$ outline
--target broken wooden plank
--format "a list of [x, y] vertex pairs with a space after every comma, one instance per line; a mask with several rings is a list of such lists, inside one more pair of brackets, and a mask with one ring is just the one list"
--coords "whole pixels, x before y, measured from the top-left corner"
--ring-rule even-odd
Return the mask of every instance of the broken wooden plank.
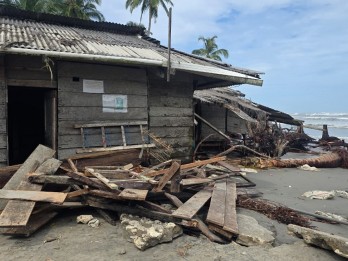
[[193, 196], [180, 207], [175, 211], [174, 211], [172, 215], [179, 218], [187, 219], [191, 219], [204, 205], [211, 197], [212, 192], [208, 190], [203, 189], [197, 193]]
[[89, 193], [91, 195], [99, 197], [108, 199], [119, 200], [124, 201], [124, 198], [120, 197], [119, 194], [118, 194], [114, 192], [110, 192], [99, 190], [90, 190]]
[[103, 148], [92, 148], [78, 149], [77, 148], [76, 153], [85, 153], [102, 152], [115, 151], [120, 150], [124, 150], [140, 148], [152, 148], [156, 146], [155, 144], [142, 144], [138, 145], [132, 145], [122, 146], [118, 146]]
[[76, 166], [71, 159], [67, 159], [67, 161], [70, 167], [73, 172], [78, 172], [78, 170]]
[[71, 198], [80, 196], [88, 194], [89, 190], [87, 189], [81, 189], [71, 192], [69, 192], [66, 198], [68, 199]]
[[[212, 163], [219, 162], [217, 161], [222, 161], [226, 159], [226, 156], [222, 156], [222, 157], [211, 158], [206, 160], [198, 161], [191, 163], [181, 165], [180, 170], [186, 170], [188, 169], [197, 167]], [[164, 174], [169, 169], [165, 169], [157, 171], [147, 173], [145, 176], [149, 177], [153, 177]]]
[[41, 212], [36, 214], [32, 214], [26, 226], [22, 227], [13, 227], [6, 230], [1, 233], [7, 235], [23, 236], [28, 237], [30, 236], [39, 229], [46, 224], [55, 217], [58, 213], [59, 212], [49, 212], [45, 211], [47, 212]]
[[[3, 189], [8, 190], [12, 190], [17, 189], [17, 188], [24, 177], [27, 173], [35, 171], [37, 167], [41, 164], [46, 160], [54, 156], [55, 152], [55, 151], [49, 148], [42, 145], [38, 145], [37, 147], [11, 178], [6, 184], [3, 188]], [[4, 209], [8, 201], [9, 200], [0, 200], [0, 210]]]
[[232, 165], [224, 161], [218, 161], [217, 163], [220, 165], [233, 172], [240, 172], [241, 170], [240, 168]]
[[[207, 238], [213, 242], [223, 243], [227, 243], [225, 241], [210, 231], [208, 227], [206, 225], [201, 219], [196, 216], [194, 216], [194, 218], [197, 222], [197, 227]], [[174, 195], [167, 193], [165, 193], [165, 195], [173, 204], [174, 205], [179, 208], [180, 207], [185, 203], [180, 202], [182, 201]]]
[[207, 222], [223, 227], [224, 226], [225, 208], [226, 188], [226, 182], [221, 182], [215, 184], [208, 212], [207, 218]]
[[159, 181], [159, 182], [156, 186], [152, 191], [154, 192], [158, 192], [162, 190], [163, 188], [167, 183], [173, 176], [177, 171], [180, 171], [180, 165], [178, 162], [174, 161], [171, 166]]
[[67, 175], [73, 179], [78, 181], [86, 185], [97, 188], [103, 190], [109, 190], [109, 188], [103, 183], [98, 180], [93, 180], [77, 172], [67, 172], [66, 175]]
[[131, 200], [145, 200], [148, 192], [148, 190], [132, 189], [124, 189], [119, 195], [121, 198]]
[[236, 200], [237, 196], [236, 191], [236, 184], [229, 181], [226, 185], [226, 190], [225, 209], [225, 213], [223, 229], [224, 230], [234, 234], [238, 235], [237, 213], [236, 212]]
[[93, 169], [87, 168], [86, 167], [86, 171], [93, 175], [95, 177], [103, 183], [109, 188], [113, 190], [116, 189], [118, 189], [118, 186], [117, 185], [110, 182], [110, 180], [109, 180], [99, 173], [95, 172]]
[[72, 185], [76, 184], [79, 185], [83, 185], [84, 183], [77, 181], [67, 176], [57, 175], [51, 176], [53, 175], [38, 175], [34, 173], [28, 176], [28, 180], [32, 183], [43, 184], [47, 183], [48, 184], [53, 184], [68, 185]]
[[182, 177], [180, 175], [180, 169], [179, 167], [172, 177], [170, 187], [170, 192], [180, 192], [181, 190], [181, 182], [180, 184]]
[[[10, 200], [5, 207], [3, 211], [0, 216], [0, 223], [4, 226], [9, 226], [12, 224], [16, 224], [19, 226], [25, 226], [29, 220], [31, 214], [34, 208], [36, 203], [32, 201]], [[40, 173], [54, 174], [60, 166], [62, 162], [54, 158], [50, 158], [45, 161], [38, 167], [36, 171]], [[41, 191], [42, 185], [30, 183], [26, 174], [20, 184], [17, 188], [17, 190], [22, 191]], [[16, 210], [15, 212], [12, 210]]]
[[86, 203], [87, 205], [98, 208], [111, 210], [120, 213], [124, 213], [145, 217], [150, 218], [155, 220], [159, 220], [163, 222], [172, 222], [181, 225], [182, 221], [181, 219], [176, 218], [169, 214], [160, 212], [154, 211], [149, 210], [140, 206], [133, 207], [128, 205], [123, 205], [118, 203], [108, 204], [100, 202], [97, 201], [92, 198], [87, 198]]
[[183, 179], [182, 178], [181, 183], [184, 187], [187, 186], [197, 185], [204, 184], [212, 182], [213, 182], [215, 181], [209, 178], [185, 178], [187, 179]]
[[[7, 190], [1, 189], [0, 192], [0, 198], [3, 199], [15, 199], [19, 200], [38, 201], [47, 202], [59, 204], [63, 203], [67, 195], [67, 193], [56, 192], [36, 191], [13, 190]], [[3, 211], [2, 214], [4, 213]]]

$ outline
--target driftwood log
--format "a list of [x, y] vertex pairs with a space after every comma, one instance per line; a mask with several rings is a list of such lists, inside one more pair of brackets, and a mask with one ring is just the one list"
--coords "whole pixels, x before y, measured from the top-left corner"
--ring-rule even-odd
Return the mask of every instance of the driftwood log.
[[339, 167], [348, 168], [348, 152], [344, 150], [338, 150], [340, 151], [330, 152], [314, 158], [298, 159], [272, 159], [258, 158], [246, 159], [242, 161], [242, 165], [247, 165], [259, 168], [269, 168], [273, 167], [284, 168], [292, 168], [301, 166], [307, 164], [313, 167], [322, 168], [334, 168]]

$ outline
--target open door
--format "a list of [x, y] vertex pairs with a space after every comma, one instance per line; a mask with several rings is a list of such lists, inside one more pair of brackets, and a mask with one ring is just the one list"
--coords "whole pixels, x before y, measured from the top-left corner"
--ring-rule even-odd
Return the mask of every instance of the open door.
[[56, 90], [41, 88], [17, 87], [13, 87], [9, 86], [8, 91], [8, 106], [9, 162], [10, 165], [23, 163], [33, 150], [40, 144], [45, 145], [54, 149], [56, 148]]

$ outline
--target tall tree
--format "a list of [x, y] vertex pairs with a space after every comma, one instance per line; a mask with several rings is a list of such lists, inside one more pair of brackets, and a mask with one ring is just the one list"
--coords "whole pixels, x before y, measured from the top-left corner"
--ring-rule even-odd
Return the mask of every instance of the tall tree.
[[221, 56], [224, 56], [224, 58], [228, 58], [229, 55], [228, 50], [224, 49], [219, 49], [217, 44], [216, 44], [215, 40], [217, 37], [218, 36], [208, 37], [206, 38], [202, 36], [201, 35], [198, 39], [199, 41], [203, 41], [204, 45], [204, 48], [193, 50], [192, 53], [193, 54], [201, 56], [220, 61], [222, 61]]
[[65, 16], [83, 19], [88, 20], [105, 21], [105, 19], [102, 13], [97, 9], [97, 5], [101, 5], [101, 0], [60, 0], [58, 4], [59, 8], [58, 9], [58, 13]]
[[52, 1], [44, 0], [0, 0], [0, 5], [10, 6], [24, 10], [36, 12], [47, 12]]
[[151, 27], [152, 19], [156, 20], [158, 16], [158, 12], [159, 6], [162, 6], [168, 16], [169, 12], [167, 5], [169, 5], [173, 6], [173, 4], [171, 0], [126, 0], [126, 9], [129, 9], [131, 13], [137, 8], [141, 5], [141, 10], [140, 23], [144, 12], [148, 11], [149, 13], [149, 18], [148, 33], [151, 34]]
[[103, 14], [97, 9], [97, 5], [101, 5], [101, 0], [0, 0], [0, 5], [5, 5], [10, 6], [29, 11], [38, 12], [49, 13], [88, 20], [105, 21]]

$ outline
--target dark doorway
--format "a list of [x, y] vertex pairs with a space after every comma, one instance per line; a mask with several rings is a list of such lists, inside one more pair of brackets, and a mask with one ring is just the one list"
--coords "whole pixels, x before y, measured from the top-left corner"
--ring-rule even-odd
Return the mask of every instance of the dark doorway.
[[52, 90], [40, 88], [16, 87], [8, 87], [8, 117], [9, 151], [9, 165], [23, 163], [35, 148], [40, 144], [47, 145], [47, 118], [51, 116], [47, 114], [47, 94], [51, 93]]

